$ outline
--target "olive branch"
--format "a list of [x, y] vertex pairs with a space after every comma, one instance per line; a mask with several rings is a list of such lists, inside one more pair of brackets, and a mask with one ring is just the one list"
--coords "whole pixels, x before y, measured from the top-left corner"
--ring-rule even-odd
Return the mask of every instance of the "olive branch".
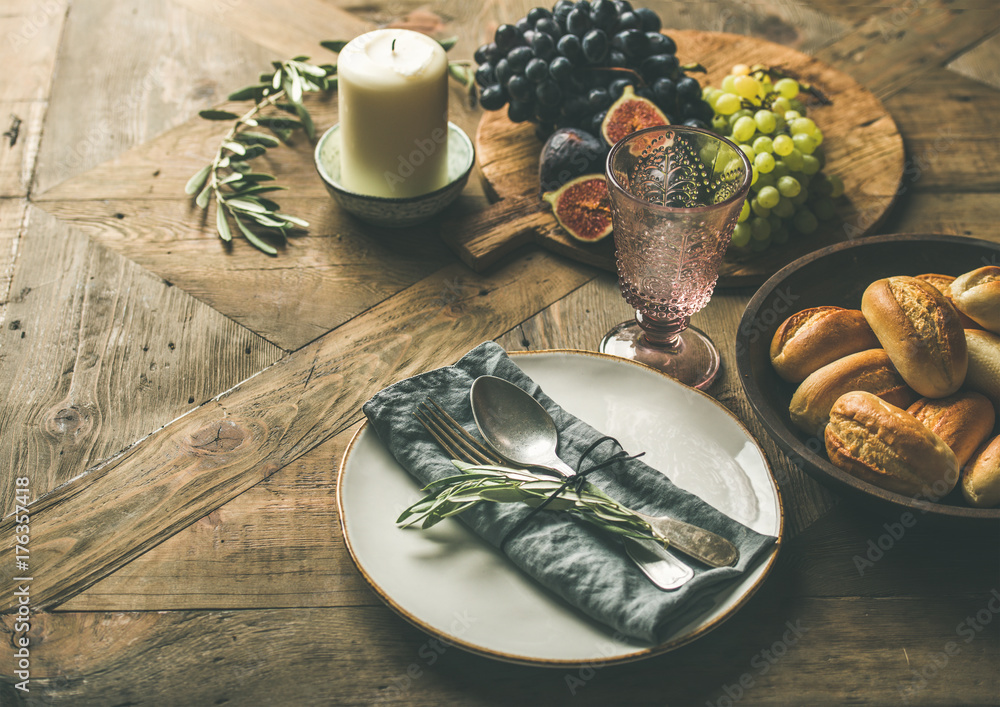
[[[215, 121], [235, 121], [223, 138], [211, 162], [200, 169], [186, 182], [185, 191], [200, 209], [206, 209], [213, 200], [216, 205], [216, 229], [222, 241], [231, 242], [233, 234], [232, 222], [247, 240], [264, 253], [277, 256], [277, 250], [254, 232], [254, 228], [272, 232], [285, 241], [292, 230], [309, 228], [308, 221], [282, 212], [278, 203], [264, 195], [287, 189], [274, 183], [277, 177], [267, 172], [253, 170], [251, 160], [265, 154], [267, 150], [290, 142], [295, 131], [303, 129], [310, 140], [315, 140], [315, 125], [303, 101], [304, 94], [319, 91], [330, 93], [337, 88], [336, 64], [313, 65], [306, 56], [298, 56], [290, 60], [272, 62], [273, 72], [260, 74], [258, 83], [238, 90], [228, 96], [229, 101], [253, 101], [253, 106], [241, 116], [230, 111], [213, 109], [199, 111], [200, 118]], [[449, 75], [468, 88], [470, 101], [474, 105], [476, 98], [476, 87], [473, 70], [467, 61], [449, 62]], [[339, 54], [347, 41], [321, 41], [321, 46]], [[455, 45], [457, 37], [438, 41], [446, 51]], [[266, 129], [266, 133], [253, 128]]]
[[610, 533], [641, 540], [651, 539], [668, 548], [669, 541], [657, 534], [645, 520], [589, 483], [565, 485], [563, 481], [536, 475], [524, 470], [488, 465], [474, 465], [456, 460], [451, 461], [462, 473], [433, 481], [422, 489], [428, 494], [403, 511], [396, 522], [402, 528], [418, 526], [426, 529], [449, 517], [459, 514], [483, 502], [504, 503], [523, 503], [533, 508], [543, 507], [548, 510], [568, 513]]

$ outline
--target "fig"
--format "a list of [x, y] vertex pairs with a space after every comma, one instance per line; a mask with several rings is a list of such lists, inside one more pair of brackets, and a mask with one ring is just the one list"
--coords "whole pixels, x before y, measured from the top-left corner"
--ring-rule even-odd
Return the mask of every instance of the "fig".
[[586, 174], [575, 178], [553, 191], [546, 192], [542, 198], [551, 204], [554, 213], [558, 222], [569, 235], [576, 240], [584, 242], [597, 242], [612, 233], [612, 221], [609, 195], [604, 176], [600, 174]]
[[623, 138], [632, 133], [645, 128], [669, 124], [670, 120], [651, 100], [636, 95], [633, 86], [629, 85], [624, 88], [623, 93], [608, 110], [601, 124], [601, 134], [609, 145], [613, 145]]
[[581, 175], [602, 172], [608, 149], [602, 140], [592, 134], [576, 128], [563, 128], [554, 132], [547, 140], [542, 149], [539, 166], [540, 193], [556, 190], [570, 180]]

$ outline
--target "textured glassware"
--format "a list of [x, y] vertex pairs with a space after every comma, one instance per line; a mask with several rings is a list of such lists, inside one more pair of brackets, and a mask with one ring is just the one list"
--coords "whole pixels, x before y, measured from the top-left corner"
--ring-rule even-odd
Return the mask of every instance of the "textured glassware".
[[618, 142], [610, 151], [606, 166], [620, 287], [625, 300], [637, 311], [634, 319], [614, 327], [601, 342], [600, 351], [645, 363], [692, 387], [705, 388], [716, 378], [720, 363], [718, 350], [705, 334], [689, 326], [690, 317], [708, 303], [716, 283], [720, 265], [750, 186], [751, 167], [746, 155], [731, 142], [704, 130], [682, 126], [661, 126], [635, 132]]

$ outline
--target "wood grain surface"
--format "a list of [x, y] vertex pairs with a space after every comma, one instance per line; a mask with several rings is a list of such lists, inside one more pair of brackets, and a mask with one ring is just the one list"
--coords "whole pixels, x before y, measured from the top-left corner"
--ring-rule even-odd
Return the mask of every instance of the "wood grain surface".
[[[271, 259], [240, 240], [228, 249], [180, 191], [187, 177], [211, 157], [222, 126], [195, 117], [275, 59], [307, 54], [321, 61], [336, 59], [317, 44], [390, 23], [459, 38], [450, 58], [465, 59], [503, 23], [525, 14], [529, 0], [443, 1], [432, 6], [339, 0], [8, 0], [0, 13], [0, 133], [21, 119], [17, 141], [0, 137], [0, 386], [0, 496], [22, 475], [32, 481], [32, 536], [31, 693], [16, 688], [14, 616], [0, 614], [0, 705], [438, 704], [992, 704], [1000, 693], [1000, 623], [990, 608], [1000, 585], [1000, 538], [919, 521], [897, 539], [899, 519], [841, 499], [794, 469], [758, 427], [735, 376], [731, 342], [752, 288], [719, 291], [695, 322], [723, 345], [723, 375], [710, 392], [758, 435], [783, 488], [789, 531], [778, 568], [748, 606], [716, 631], [679, 651], [631, 665], [566, 672], [504, 665], [434, 642], [383, 606], [358, 577], [343, 548], [333, 496], [335, 472], [365, 394], [412, 372], [451, 361], [483, 339], [496, 338], [509, 348], [594, 348], [607, 327], [629, 315], [611, 274], [515, 242], [487, 276], [459, 264], [445, 241], [462, 237], [460, 220], [476, 213], [500, 227], [475, 179], [449, 215], [407, 235], [375, 232], [337, 211], [315, 176], [307, 139], [268, 157], [289, 192], [288, 206], [317, 224]], [[882, 230], [946, 232], [1000, 240], [996, 227], [1000, 79], [992, 61], [1000, 19], [992, 0], [927, 0], [881, 3], [651, 0], [668, 27], [740, 34], [811, 55], [873, 91], [894, 119], [906, 148], [902, 186]], [[0, 583], [6, 603], [15, 591], [9, 504], [2, 507]], [[483, 115], [453, 82], [450, 117], [472, 135]], [[336, 98], [308, 97], [319, 126], [336, 122]]]
[[[698, 79], [705, 85], [719, 85], [735, 63], [760, 64], [781, 68], [821, 89], [832, 101], [832, 105], [808, 104], [809, 114], [823, 130], [827, 163], [823, 170], [841, 177], [845, 184], [845, 198], [838, 205], [839, 220], [825, 224], [812, 236], [794, 238], [787, 244], [753, 256], [727, 258], [720, 271], [720, 286], [742, 286], [758, 284], [790, 261], [815, 248], [870, 233], [879, 226], [893, 202], [904, 171], [903, 142], [894, 122], [879, 100], [848, 75], [806, 55], [783, 46], [740, 35], [683, 30], [665, 30], [677, 43], [680, 62], [699, 61], [709, 71]], [[486, 220], [461, 223], [462, 240], [451, 244], [467, 264], [476, 269], [487, 268], [503, 250], [505, 239], [518, 243], [532, 240], [558, 253], [613, 272], [615, 268], [612, 238], [593, 245], [575, 241], [557, 224], [548, 204], [538, 199], [538, 164], [542, 142], [535, 136], [533, 124], [511, 124], [503, 111], [485, 114], [477, 134], [477, 154], [484, 177], [499, 201], [488, 210]]]

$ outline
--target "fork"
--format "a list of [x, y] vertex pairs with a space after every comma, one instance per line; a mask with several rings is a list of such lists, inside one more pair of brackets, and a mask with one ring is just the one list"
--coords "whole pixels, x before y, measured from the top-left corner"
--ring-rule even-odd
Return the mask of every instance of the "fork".
[[[426, 403], [421, 404], [413, 414], [444, 451], [454, 458], [474, 464], [503, 465], [505, 461], [483, 445], [432, 399], [428, 399]], [[631, 541], [626, 543], [628, 554], [655, 584], [664, 589], [674, 589], [686, 583], [693, 575], [693, 570], [664, 549], [658, 542]], [[680, 547], [675, 546], [668, 535], [656, 527], [663, 521], [680, 523], [671, 519], [658, 518], [637, 513], [653, 527], [656, 532], [672, 543], [671, 547], [683, 551]], [[706, 563], [712, 566], [722, 566], [709, 557]], [[544, 468], [545, 470], [558, 475], [554, 470]], [[697, 560], [703, 558], [693, 555]], [[703, 533], [709, 532], [697, 529]]]

